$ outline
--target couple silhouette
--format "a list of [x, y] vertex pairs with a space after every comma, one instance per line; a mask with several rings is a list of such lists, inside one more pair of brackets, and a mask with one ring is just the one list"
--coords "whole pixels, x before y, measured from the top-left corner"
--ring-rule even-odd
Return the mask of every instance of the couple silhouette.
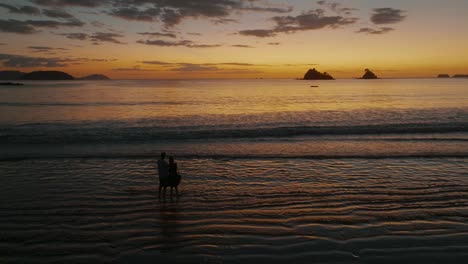
[[178, 173], [177, 162], [176, 164], [173, 156], [169, 156], [169, 164], [166, 160], [166, 153], [162, 152], [159, 160], [157, 161], [159, 178], [159, 197], [161, 197], [161, 192], [163, 189], [163, 196], [165, 196], [167, 187], [170, 187], [171, 197], [173, 194], [173, 189], [175, 189], [176, 195], [179, 196], [178, 187], [179, 183], [180, 185], [181, 177]]

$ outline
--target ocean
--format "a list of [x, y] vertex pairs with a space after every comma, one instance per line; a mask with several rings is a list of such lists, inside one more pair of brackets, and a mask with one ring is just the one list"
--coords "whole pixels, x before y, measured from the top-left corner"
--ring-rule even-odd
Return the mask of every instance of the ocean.
[[[0, 87], [0, 255], [1, 263], [245, 263], [397, 263], [462, 263], [468, 260], [468, 81], [463, 79], [405, 79], [316, 81], [259, 79], [255, 80], [139, 80], [26, 82], [22, 87]], [[175, 157], [182, 177], [179, 197], [158, 198], [156, 161], [162, 150]]]

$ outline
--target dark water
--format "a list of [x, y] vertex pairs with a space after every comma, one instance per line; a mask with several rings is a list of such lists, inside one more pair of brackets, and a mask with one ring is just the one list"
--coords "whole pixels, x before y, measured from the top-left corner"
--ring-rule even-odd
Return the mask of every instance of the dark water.
[[[465, 80], [424, 80], [344, 80], [333, 82], [308, 82], [288, 80], [51, 82], [29, 83], [22, 87], [0, 88], [0, 263], [148, 263], [161, 262], [192, 263], [397, 263], [465, 263], [468, 259], [468, 84]], [[161, 150], [177, 156], [182, 176], [181, 197], [158, 200], [155, 160]]]
[[187, 263], [257, 263], [261, 262], [282, 263], [287, 261], [295, 263], [355, 263], [464, 263], [468, 258], [468, 164], [465, 159], [390, 159], [380, 160], [352, 159], [341, 160], [265, 159], [233, 160], [180, 159], [183, 178], [180, 198], [168, 198], [158, 201], [153, 160], [144, 159], [32, 160], [0, 163], [0, 190], [2, 203], [0, 207], [0, 224], [2, 236], [0, 246], [2, 263], [115, 263], [150, 263], [164, 261]]

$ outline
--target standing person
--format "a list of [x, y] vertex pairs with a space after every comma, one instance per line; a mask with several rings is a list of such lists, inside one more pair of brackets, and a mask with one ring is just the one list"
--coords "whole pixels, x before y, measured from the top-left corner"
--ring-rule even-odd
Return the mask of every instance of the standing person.
[[163, 187], [164, 189], [163, 194], [165, 197], [166, 192], [166, 188], [169, 184], [169, 166], [166, 160], [165, 161], [166, 153], [162, 152], [159, 160], [157, 161], [159, 178], [159, 197], [161, 197], [161, 191]]
[[178, 190], [178, 186], [180, 183], [181, 177], [178, 173], [178, 168], [173, 156], [170, 156], [169, 159], [169, 185], [171, 189], [171, 197], [173, 193], [173, 188], [175, 188], [176, 194], [177, 197], [179, 195]]

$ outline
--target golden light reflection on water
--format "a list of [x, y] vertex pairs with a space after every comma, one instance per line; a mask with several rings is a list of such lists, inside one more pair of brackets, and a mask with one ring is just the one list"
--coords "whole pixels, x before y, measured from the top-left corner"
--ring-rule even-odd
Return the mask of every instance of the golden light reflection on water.
[[31, 84], [19, 89], [1, 89], [0, 93], [2, 114], [0, 118], [2, 122], [14, 121], [25, 122], [60, 121], [83, 121], [157, 118], [193, 116], [227, 115], [251, 115], [269, 113], [276, 113], [286, 115], [296, 112], [337, 111], [350, 111], [364, 109], [418, 109], [464, 107], [468, 106], [467, 86], [465, 80], [454, 80], [417, 79], [413, 80], [381, 80], [371, 81], [353, 80], [323, 81], [271, 80], [169, 81], [126, 81], [94, 82], [47, 84]]

